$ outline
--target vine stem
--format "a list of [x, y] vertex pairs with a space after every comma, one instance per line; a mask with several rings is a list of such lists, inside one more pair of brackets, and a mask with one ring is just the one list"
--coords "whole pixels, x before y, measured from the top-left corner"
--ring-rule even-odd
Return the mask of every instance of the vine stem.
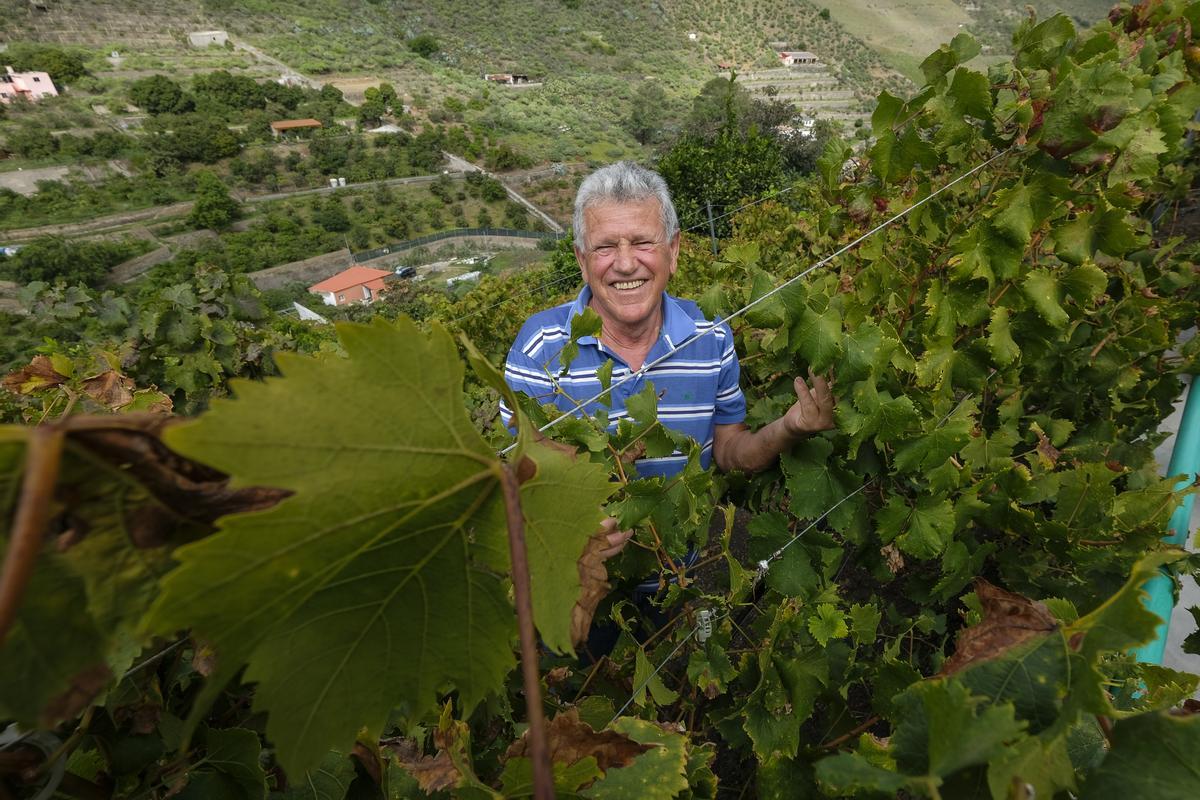
[[38, 555], [41, 549], [61, 463], [64, 440], [64, 431], [54, 426], [45, 426], [32, 429], [27, 444], [25, 470], [8, 547], [0, 573], [0, 647], [15, 621], [21, 600], [31, 578]]
[[532, 763], [535, 800], [554, 800], [555, 795], [538, 674], [538, 662], [524, 526], [517, 476], [508, 464], [500, 466], [500, 476], [505, 504], [515, 602], [518, 620], [523, 681], [529, 727], [530, 754]]
[[819, 745], [819, 749], [835, 749], [862, 733], [868, 730], [880, 721], [880, 717], [873, 716], [868, 719], [850, 731], [828, 742]]

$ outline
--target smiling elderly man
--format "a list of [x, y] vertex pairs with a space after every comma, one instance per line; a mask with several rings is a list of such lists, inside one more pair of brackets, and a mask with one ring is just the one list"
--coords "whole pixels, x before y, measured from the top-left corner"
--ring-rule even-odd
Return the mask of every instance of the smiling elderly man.
[[[665, 289], [676, 269], [680, 242], [678, 219], [665, 182], [659, 174], [629, 162], [620, 162], [597, 170], [580, 184], [574, 207], [575, 254], [586, 286], [573, 301], [533, 315], [521, 329], [506, 361], [505, 379], [513, 389], [566, 410], [601, 391], [597, 371], [608, 359], [614, 362], [611, 376], [614, 384], [643, 366], [679, 349], [683, 342], [711, 330], [636, 378], [612, 389], [610, 417], [613, 426], [626, 415], [625, 402], [652, 381], [659, 395], [658, 418], [666, 426], [694, 438], [701, 446], [704, 467], [714, 458], [719, 469], [754, 472], [769, 467], [785, 449], [810, 434], [832, 428], [834, 402], [825, 378], [810, 375], [812, 390], [800, 376], [794, 380], [797, 402], [780, 418], [752, 433], [744, 423], [746, 403], [739, 385], [739, 366], [730, 327], [706, 320], [695, 303], [670, 296]], [[589, 307], [602, 319], [600, 336], [578, 340], [580, 351], [563, 377], [558, 356], [570, 337], [570, 320]], [[686, 455], [640, 459], [636, 465], [639, 476], [673, 475], [686, 465]], [[608, 556], [620, 550], [629, 534], [610, 532]], [[504, 424], [511, 424], [511, 410], [501, 404]], [[582, 410], [590, 415], [602, 406], [595, 402]]]

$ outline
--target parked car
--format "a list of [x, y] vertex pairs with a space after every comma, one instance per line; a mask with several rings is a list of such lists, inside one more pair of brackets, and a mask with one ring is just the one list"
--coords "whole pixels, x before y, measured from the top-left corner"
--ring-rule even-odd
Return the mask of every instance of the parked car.
[[409, 278], [415, 276], [417, 272], [416, 268], [413, 266], [404, 266], [395, 268], [395, 275], [400, 278]]

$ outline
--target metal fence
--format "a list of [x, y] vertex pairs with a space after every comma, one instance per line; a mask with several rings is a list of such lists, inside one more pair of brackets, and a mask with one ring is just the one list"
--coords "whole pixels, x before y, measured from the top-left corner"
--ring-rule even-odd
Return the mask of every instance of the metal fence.
[[566, 234], [540, 231], [528, 231], [504, 228], [457, 228], [432, 234], [370, 250], [354, 253], [352, 257], [354, 263], [361, 263], [388, 255], [446, 239], [467, 236], [487, 236], [558, 240]]

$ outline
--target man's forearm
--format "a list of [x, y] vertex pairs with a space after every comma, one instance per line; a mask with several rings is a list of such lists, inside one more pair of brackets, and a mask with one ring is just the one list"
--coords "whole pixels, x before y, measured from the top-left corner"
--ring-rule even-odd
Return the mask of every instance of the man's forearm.
[[744, 427], [732, 430], [717, 436], [714, 445], [714, 458], [721, 471], [740, 470], [746, 472], [757, 472], [771, 467], [776, 461], [780, 454], [804, 438], [805, 434], [793, 434], [788, 432], [781, 417], [755, 432]]

